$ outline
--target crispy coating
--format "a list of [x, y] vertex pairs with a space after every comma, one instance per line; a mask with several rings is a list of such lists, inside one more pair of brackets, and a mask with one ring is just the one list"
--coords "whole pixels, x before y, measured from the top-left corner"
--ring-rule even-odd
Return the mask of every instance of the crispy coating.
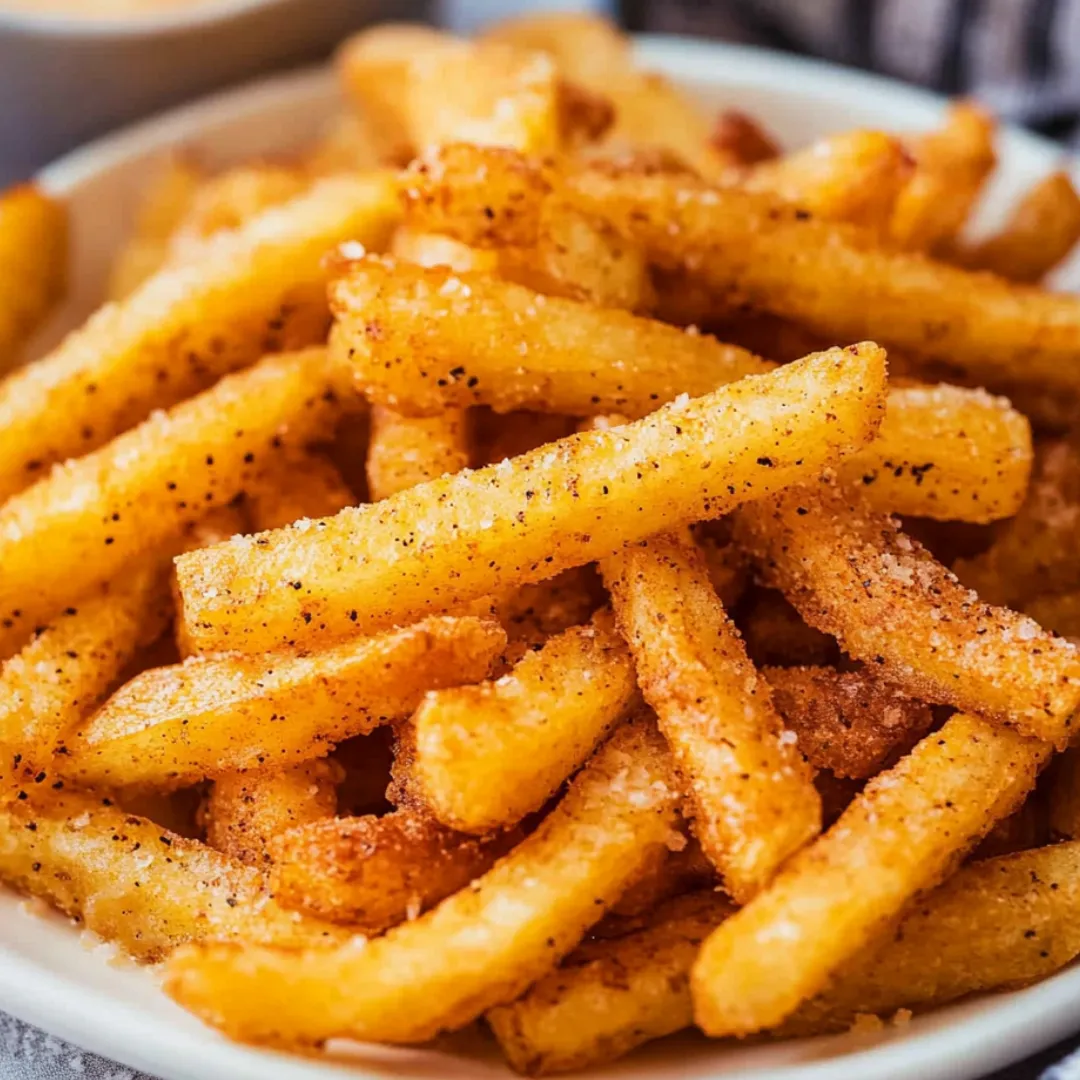
[[243, 863], [264, 867], [270, 862], [269, 848], [272, 840], [284, 831], [333, 818], [337, 807], [336, 785], [343, 770], [329, 760], [316, 760], [283, 769], [232, 773], [216, 780], [208, 796], [204, 812], [207, 844]]
[[0, 192], [0, 279], [5, 283], [0, 298], [0, 373], [6, 373], [18, 364], [21, 348], [60, 298], [66, 286], [68, 251], [68, 221], [66, 208], [31, 183]]
[[461, 831], [481, 834], [516, 824], [530, 812], [540, 809], [626, 714], [637, 699], [637, 686], [629, 653], [614, 628], [609, 611], [597, 614], [591, 623], [556, 634], [517, 663], [510, 672], [493, 681], [428, 693], [413, 718], [416, 738], [415, 775], [425, 801], [440, 822]]
[[210, 386], [220, 376], [251, 364], [265, 353], [312, 345], [323, 340], [329, 321], [324, 292], [329, 272], [323, 265], [323, 255], [343, 241], [353, 240], [377, 250], [386, 242], [397, 214], [388, 177], [379, 175], [327, 179], [293, 202], [260, 215], [244, 228], [209, 240], [197, 256], [150, 279], [122, 303], [106, 305], [50, 354], [0, 383], [0, 500], [40, 478], [51, 464], [94, 450], [160, 408], [166, 408]]
[[367, 476], [371, 501], [379, 501], [424, 482], [461, 471], [469, 464], [469, 443], [467, 419], [464, 410], [446, 409], [433, 415], [421, 417], [405, 415], [393, 409], [376, 405], [371, 411], [371, 433], [367, 458]]
[[838, 968], [882, 932], [913, 896], [945, 879], [969, 849], [1025, 798], [1051, 751], [1047, 745], [959, 712], [891, 769], [873, 779], [829, 831], [793, 859], [770, 886], [708, 938], [693, 968], [694, 1019], [709, 1036], [743, 1035], [776, 1026], [794, 1012], [800, 1003], [827, 986]]
[[302, 451], [281, 462], [275, 462], [252, 486], [247, 499], [247, 508], [253, 528], [258, 531], [284, 527], [304, 518], [319, 518], [331, 515], [348, 506], [356, 505], [357, 499], [333, 463], [321, 455]]
[[724, 108], [716, 115], [710, 135], [710, 145], [731, 164], [737, 166], [753, 166], [777, 158], [782, 151], [779, 142], [756, 118], [736, 109]]
[[488, 1021], [511, 1067], [524, 1075], [539, 1076], [582, 1069], [615, 1060], [639, 1045], [690, 1026], [693, 1017], [688, 975], [700, 945], [712, 930], [734, 910], [730, 902], [710, 890], [676, 898], [655, 911], [647, 927], [624, 937], [585, 944], [516, 1001], [488, 1012]]
[[[0, 655], [26, 640], [33, 630], [102, 582], [118, 576], [141, 553], [159, 546], [185, 526], [242, 494], [250, 478], [332, 423], [341, 410], [339, 391], [350, 394], [321, 349], [270, 357], [248, 371], [228, 377], [204, 393], [148, 420], [91, 454], [56, 468], [37, 484], [0, 506]], [[48, 558], [49, 574], [41, 574], [42, 556]]]
[[451, 406], [488, 405], [499, 411], [526, 409], [578, 416], [614, 411], [639, 418], [682, 393], [699, 396], [747, 375], [768, 371], [769, 365], [745, 350], [617, 310], [601, 310], [577, 301], [545, 296], [523, 286], [476, 274], [459, 274], [445, 267], [425, 268], [370, 256], [352, 263], [330, 288], [336, 321], [331, 346], [334, 355], [353, 366], [358, 384], [372, 401], [403, 411], [429, 415]]
[[706, 563], [688, 536], [671, 534], [650, 538], [601, 563], [619, 628], [630, 646], [643, 696], [655, 712], [685, 786], [695, 834], [722, 877], [727, 892], [742, 904], [767, 885], [781, 863], [821, 831], [821, 807], [811, 772], [773, 704], [769, 684], [754, 670], [738, 633], [713, 590]]
[[763, 673], [772, 689], [774, 702], [785, 722], [798, 736], [798, 747], [816, 769], [826, 768], [838, 777], [860, 779], [872, 777], [896, 757], [908, 751], [929, 730], [934, 718], [930, 707], [868, 671], [840, 672], [831, 667], [767, 668]]
[[372, 638], [355, 638], [325, 651], [308, 654], [289, 652], [251, 656], [228, 654], [190, 657], [183, 664], [146, 671], [125, 684], [68, 743], [68, 754], [63, 760], [64, 773], [90, 784], [127, 783], [171, 787], [240, 769], [291, 765], [324, 755], [335, 743], [411, 713], [428, 689], [481, 680], [506, 640], [495, 624], [472, 618], [437, 617]]
[[823, 482], [813, 489], [796, 489], [746, 507], [738, 516], [737, 535], [770, 585], [778, 586], [810, 625], [836, 636], [844, 650], [916, 698], [967, 709], [1063, 747], [1071, 738], [1073, 713], [1080, 704], [1080, 659], [1074, 646], [1043, 631], [1031, 618], [983, 602], [921, 546], [903, 533], [895, 520], [871, 511], [852, 493]]
[[166, 832], [158, 825], [120, 809], [108, 798], [42, 785], [0, 801], [0, 878], [17, 889], [46, 900], [106, 940], [116, 943], [136, 959], [149, 962], [160, 960], [179, 944], [207, 939], [273, 943], [297, 947], [341, 940], [345, 936], [331, 925], [281, 909], [268, 894], [261, 874], [197, 842]]
[[973, 270], [987, 270], [1018, 282], [1038, 282], [1068, 256], [1080, 238], [1080, 198], [1067, 173], [1057, 171], [1037, 181], [1015, 205], [1008, 220], [997, 233], [981, 241], [958, 247], [948, 252], [949, 260]]
[[704, 887], [716, 885], [716, 871], [694, 836], [680, 833], [669, 838], [667, 849], [659, 853], [653, 865], [628, 887], [605, 919], [591, 931], [591, 936], [622, 936], [630, 927], [636, 929], [643, 920], [647, 924], [655, 908], [666, 901]]
[[166, 973], [166, 989], [175, 999], [236, 1039], [285, 1045], [313, 1044], [338, 1035], [391, 1043], [423, 1042], [441, 1031], [462, 1027], [491, 1007], [514, 999], [569, 953], [670, 835], [676, 814], [673, 779], [664, 743], [649, 722], [625, 724], [597, 753], [537, 830], [486, 874], [414, 922], [403, 924], [364, 946], [302, 952], [226, 946], [183, 949], [173, 955]]
[[502, 589], [550, 578], [566, 568], [582, 565], [654, 532], [721, 515], [746, 498], [760, 498], [802, 478], [871, 440], [880, 419], [884, 387], [884, 356], [869, 344], [833, 350], [763, 376], [752, 376], [696, 400], [678, 400], [638, 422], [614, 429], [577, 434], [508, 462], [424, 484], [365, 508], [344, 510], [334, 518], [230, 542], [177, 560], [188, 630], [201, 649], [229, 648], [257, 651], [287, 642], [330, 638], [401, 623]]
[[271, 893], [282, 906], [337, 923], [356, 926], [365, 933], [376, 935], [407, 919], [413, 919], [487, 872], [520, 838], [520, 834], [474, 837], [457, 833], [439, 824], [421, 808], [406, 807], [380, 817], [372, 815], [318, 821], [282, 832], [272, 843]]

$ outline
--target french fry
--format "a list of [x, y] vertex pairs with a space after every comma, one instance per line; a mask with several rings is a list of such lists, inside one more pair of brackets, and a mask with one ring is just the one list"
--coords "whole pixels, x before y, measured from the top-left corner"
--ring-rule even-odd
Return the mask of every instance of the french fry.
[[385, 406], [374, 406], [371, 415], [371, 432], [367, 462], [369, 492], [373, 501], [379, 501], [429, 480], [461, 472], [469, 463], [469, 444], [466, 414], [461, 410], [450, 409], [425, 417], [407, 416]]
[[762, 195], [732, 188], [709, 188], [669, 176], [614, 178], [592, 169], [569, 174], [565, 187], [581, 210], [606, 218], [625, 236], [644, 246], [652, 259], [670, 268], [692, 265], [692, 277], [712, 290], [722, 311], [741, 305], [790, 318], [833, 339], [858, 340], [874, 330], [884, 346], [908, 352], [922, 362], [943, 360], [992, 387], [1004, 379], [1074, 390], [1080, 379], [1071, 361], [1080, 327], [1080, 299], [1042, 292], [875, 245], [871, 230], [811, 219]]
[[521, 836], [470, 837], [448, 830], [421, 810], [406, 806], [381, 817], [367, 816], [319, 821], [280, 833], [272, 844], [271, 891], [281, 905], [333, 922], [351, 925], [369, 934], [380, 933], [407, 919], [413, 919], [484, 874]]
[[980, 391], [946, 385], [891, 388], [886, 416], [873, 447], [840, 466], [840, 477], [853, 484], [877, 488], [872, 497], [875, 505], [903, 515], [985, 523], [1016, 515], [1027, 493], [1033, 455], [1030, 426], [1026, 418], [1005, 400]]
[[995, 122], [989, 114], [970, 101], [961, 101], [952, 105], [942, 126], [916, 140], [912, 147], [917, 168], [897, 201], [890, 226], [890, 236], [893, 242], [906, 249], [932, 252], [948, 245], [963, 228], [996, 162], [994, 146]]
[[1029, 600], [1023, 604], [1024, 611], [1043, 627], [1076, 643], [1080, 643], [1080, 591], [1049, 594]]
[[9, 769], [13, 755], [32, 774], [48, 763], [56, 745], [95, 709], [116, 685], [141, 648], [156, 640], [165, 630], [172, 613], [165, 560], [150, 560], [61, 612], [17, 654], [6, 661], [0, 671], [0, 745], [5, 759], [3, 769]]
[[110, 300], [119, 301], [128, 296], [161, 268], [169, 257], [172, 236], [188, 211], [197, 190], [205, 178], [202, 170], [187, 156], [173, 153], [166, 159], [141, 196], [135, 217], [133, 232], [114, 259], [110, 269], [107, 295]]
[[639, 927], [643, 920], [648, 920], [657, 906], [671, 899], [716, 883], [716, 871], [693, 835], [669, 838], [668, 850], [662, 852], [652, 866], [629, 886], [604, 920], [589, 933], [594, 937], [618, 937]]
[[323, 255], [349, 239], [377, 249], [386, 242], [397, 215], [388, 176], [378, 175], [328, 179], [294, 201], [263, 213], [242, 229], [208, 240], [198, 256], [151, 278], [126, 300], [106, 306], [46, 357], [0, 383], [0, 500], [13, 494], [45, 474], [52, 463], [92, 451], [160, 408], [166, 408], [206, 388], [222, 375], [251, 364], [265, 353], [315, 344], [323, 339], [328, 323]]
[[1080, 584], [1080, 563], [1075, 542], [1077, 525], [1080, 521], [1080, 447], [1072, 440], [1045, 441], [1037, 450], [1031, 483], [1025, 501], [1014, 518], [1004, 524], [987, 551], [957, 563], [956, 570], [961, 580], [991, 602], [1019, 606], [1025, 605], [1034, 597], [1076, 589]]
[[486, 1017], [511, 1067], [524, 1075], [539, 1076], [582, 1069], [618, 1059], [639, 1045], [692, 1025], [693, 1015], [688, 975], [701, 943], [734, 909], [731, 903], [711, 890], [679, 897], [658, 908], [646, 928], [621, 938], [584, 944], [555, 970], [532, 986], [518, 1001], [491, 1010]]
[[855, 494], [823, 482], [812, 489], [797, 489], [742, 509], [735, 531], [769, 584], [779, 587], [809, 624], [836, 637], [847, 654], [864, 662], [915, 698], [971, 710], [1063, 748], [1071, 738], [1073, 713], [1080, 704], [1080, 656], [1074, 646], [1045, 632], [1029, 617], [983, 603], [890, 518], [869, 511]]
[[[226, 378], [211, 389], [165, 413], [158, 413], [94, 453], [54, 469], [47, 477], [0, 506], [0, 613], [0, 655], [30, 637], [31, 631], [99, 584], [122, 573], [133, 558], [161, 543], [189, 524], [241, 494], [250, 478], [330, 424], [341, 409], [339, 391], [348, 399], [349, 389], [321, 349], [267, 358], [252, 369]], [[49, 574], [41, 573], [43, 553], [47, 553]]]
[[606, 555], [651, 533], [723, 514], [746, 498], [760, 498], [804, 477], [871, 439], [879, 421], [884, 387], [884, 357], [874, 345], [834, 350], [764, 376], [752, 376], [691, 402], [677, 401], [636, 423], [608, 431], [581, 433], [508, 462], [424, 484], [364, 509], [349, 509], [321, 522], [241, 540], [182, 557], [177, 564], [188, 631], [200, 649], [235, 648], [253, 652], [291, 641], [333, 638], [400, 623], [513, 586], [539, 581]]
[[838, 969], [888, 926], [912, 896], [941, 882], [991, 826], [1016, 808], [1034, 784], [1038, 770], [1051, 754], [1047, 745], [958, 712], [937, 733], [926, 736], [898, 765], [874, 778], [829, 831], [793, 859], [768, 888], [717, 929], [704, 944], [693, 968], [692, 987], [696, 1023], [710, 1036], [744, 1035], [776, 1026], [793, 1013], [802, 1002], [825, 989]]
[[1068, 256], [1080, 238], [1080, 198], [1067, 173], [1058, 170], [1031, 187], [1014, 208], [1008, 220], [1000, 231], [983, 241], [959, 246], [948, 252], [949, 260], [970, 269], [989, 271], [1018, 282], [1038, 282]]
[[779, 143], [757, 120], [745, 113], [735, 109], [723, 109], [716, 116], [710, 135], [710, 144], [725, 160], [735, 166], [752, 166], [767, 162], [779, 157], [781, 150]]
[[511, 642], [523, 642], [535, 645], [543, 643], [550, 637], [586, 623], [606, 601], [606, 594], [592, 566], [571, 569], [546, 581], [512, 590], [492, 601], [494, 613], [506, 630]]
[[[341, 775], [340, 767], [327, 760], [316, 760], [283, 769], [236, 773], [218, 778], [211, 789], [204, 814], [207, 844], [243, 863], [264, 867], [270, 863], [269, 849], [274, 838], [289, 830], [333, 818], [337, 807], [336, 785]], [[289, 907], [281, 897], [277, 897], [279, 903]]]
[[283, 653], [251, 657], [230, 654], [192, 657], [180, 665], [148, 670], [128, 682], [68, 741], [63, 771], [85, 783], [106, 786], [117, 783], [171, 787], [248, 768], [289, 766], [323, 755], [340, 741], [410, 714], [428, 689], [482, 679], [506, 638], [494, 624], [473, 618], [436, 618], [372, 638], [355, 639], [318, 654]]
[[318, 518], [331, 515], [348, 506], [356, 505], [357, 499], [333, 464], [323, 456], [305, 452], [281, 463], [253, 485], [248, 498], [249, 512], [253, 527], [258, 531], [283, 527], [305, 518]]
[[706, 562], [689, 537], [669, 533], [631, 546], [601, 564], [602, 576], [610, 592], [617, 623], [631, 650], [643, 696], [655, 713], [686, 787], [695, 835], [721, 875], [728, 894], [743, 904], [770, 881], [778, 866], [821, 831], [821, 806], [809, 769], [773, 705], [770, 689], [751, 664], [739, 635], [713, 591]]
[[425, 803], [444, 825], [466, 832], [481, 834], [516, 824], [528, 814], [541, 808], [637, 701], [637, 688], [630, 656], [612, 624], [610, 613], [602, 612], [589, 625], [573, 627], [548, 639], [538, 651], [527, 653], [509, 673], [493, 681], [428, 693], [413, 718], [416, 738], [415, 774]]
[[262, 874], [199, 843], [164, 831], [160, 826], [118, 808], [111, 799], [43, 786], [5, 797], [0, 804], [0, 879], [22, 891], [45, 899], [91, 931], [116, 944], [138, 960], [154, 963], [182, 943], [211, 939], [272, 942], [299, 947], [341, 940], [347, 936], [331, 925], [281, 909], [267, 892]]
[[794, 665], [826, 665], [834, 663], [838, 658], [838, 648], [833, 638], [807, 625], [780, 592], [769, 589], [753, 588], [739, 610], [739, 626], [746, 642], [748, 653], [755, 664], [787, 666]]
[[473, 434], [476, 460], [480, 464], [495, 464], [506, 458], [519, 456], [543, 445], [564, 438], [578, 429], [574, 418], [561, 415], [518, 410], [500, 415], [481, 408], [473, 412]]
[[34, 185], [22, 185], [0, 193], [0, 279], [5, 283], [0, 299], [0, 375], [8, 372], [19, 363], [21, 347], [37, 328], [63, 293], [67, 277], [68, 237], [67, 213], [64, 207]]
[[933, 726], [932, 708], [866, 671], [842, 672], [830, 667], [765, 668], [763, 674], [773, 693], [773, 700], [784, 721], [798, 737], [798, 747], [816, 769], [826, 768], [837, 777], [864, 779], [874, 776], [895, 757], [906, 752]]
[[1052, 766], [1048, 796], [1048, 821], [1051, 838], [1055, 840], [1080, 840], [1080, 751], [1074, 748], [1058, 756]]
[[371, 124], [367, 117], [348, 112], [334, 116], [328, 121], [314, 144], [301, 158], [300, 167], [312, 180], [343, 173], [369, 172], [384, 162], [380, 147], [376, 145]]
[[565, 797], [534, 833], [489, 872], [416, 921], [407, 923], [364, 945], [299, 952], [224, 945], [178, 950], [168, 962], [166, 989], [179, 1002], [238, 1039], [287, 1045], [317, 1044], [337, 1035], [390, 1043], [422, 1042], [443, 1030], [457, 1029], [497, 1004], [512, 1000], [568, 954], [669, 836], [676, 816], [673, 783], [662, 739], [646, 722], [626, 724], [601, 748], [571, 786]]

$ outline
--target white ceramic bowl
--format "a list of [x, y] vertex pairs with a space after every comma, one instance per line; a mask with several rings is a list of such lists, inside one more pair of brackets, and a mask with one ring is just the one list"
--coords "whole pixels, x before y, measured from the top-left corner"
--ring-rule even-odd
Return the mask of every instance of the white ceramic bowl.
[[[152, 972], [111, 965], [81, 945], [79, 934], [58, 917], [29, 915], [16, 897], [0, 892], [0, 1008], [94, 1051], [169, 1080], [307, 1080], [335, 1076], [477, 1080], [509, 1075], [490, 1046], [478, 1039], [455, 1043], [455, 1051], [364, 1048], [352, 1050], [347, 1061], [305, 1060], [230, 1044], [176, 1007], [155, 989]], [[1080, 1028], [1080, 966], [1027, 990], [963, 1002], [876, 1035], [847, 1035], [758, 1046], [712, 1043], [688, 1033], [656, 1043], [617, 1063], [591, 1072], [592, 1080], [753, 1077], [757, 1080], [833, 1080], [838, 1076], [884, 1080], [965, 1080], [1027, 1055]], [[330, 75], [319, 71], [257, 85], [183, 110], [76, 153], [43, 173], [47, 187], [71, 200], [75, 224], [75, 291], [39, 344], [39, 348], [85, 316], [96, 302], [108, 256], [122, 236], [134, 188], [148, 177], [168, 147], [188, 144], [213, 161], [292, 149], [338, 100]], [[758, 51], [647, 38], [639, 44], [643, 60], [685, 80], [713, 104], [732, 103], [762, 117], [792, 145], [832, 130], [858, 126], [925, 129], [939, 118], [942, 104], [933, 97], [859, 74]], [[999, 211], [1025, 182], [1056, 165], [1059, 153], [1051, 144], [1013, 131], [1002, 140], [1003, 166], [992, 201]]]
[[[198, 95], [282, 66], [313, 62], [350, 31], [369, 21], [380, 6], [376, 0], [182, 0], [146, 13], [124, 17], [44, 12], [6, 7], [0, 0], [0, 185], [24, 178], [50, 159], [111, 128]], [[422, 7], [420, 0], [394, 0], [395, 17], [404, 17]], [[68, 0], [73, 13], [81, 3], [90, 13], [93, 0]]]

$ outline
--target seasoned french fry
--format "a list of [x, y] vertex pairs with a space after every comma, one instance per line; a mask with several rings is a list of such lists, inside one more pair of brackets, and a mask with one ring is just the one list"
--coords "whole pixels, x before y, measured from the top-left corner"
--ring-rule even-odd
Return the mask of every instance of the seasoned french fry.
[[511, 1067], [522, 1074], [538, 1076], [581, 1069], [617, 1059], [639, 1045], [690, 1026], [693, 1016], [688, 974], [702, 942], [734, 909], [731, 903], [711, 890], [679, 897], [657, 909], [647, 927], [622, 938], [584, 944], [550, 974], [535, 984], [517, 1001], [491, 1010], [486, 1017]]
[[160, 269], [169, 257], [171, 238], [186, 214], [204, 176], [202, 169], [186, 156], [174, 153], [169, 156], [142, 196], [136, 214], [133, 233], [113, 261], [109, 274], [108, 297], [112, 300], [122, 300]]
[[988, 113], [970, 101], [961, 101], [952, 105], [941, 128], [919, 138], [912, 147], [916, 163], [915, 172], [898, 199], [890, 226], [890, 236], [894, 243], [911, 250], [934, 251], [947, 245], [961, 231], [996, 162], [994, 143], [995, 123]]
[[1029, 617], [983, 603], [890, 518], [869, 511], [856, 495], [823, 482], [812, 489], [796, 489], [740, 510], [736, 533], [769, 583], [781, 589], [810, 625], [836, 636], [845, 651], [917, 698], [973, 711], [1063, 748], [1072, 735], [1073, 714], [1080, 704], [1080, 656], [1074, 646], [1045, 632]]
[[62, 611], [16, 655], [7, 660], [0, 672], [0, 742], [6, 771], [14, 754], [32, 774], [48, 763], [56, 744], [85, 719], [115, 686], [140, 649], [162, 635], [172, 614], [168, 584], [169, 578], [164, 560], [151, 560]]
[[106, 786], [118, 782], [169, 787], [242, 769], [291, 765], [323, 755], [339, 741], [410, 714], [428, 689], [480, 680], [505, 642], [505, 635], [490, 621], [438, 617], [373, 638], [354, 639], [323, 652], [311, 654], [284, 653], [250, 657], [229, 654], [191, 657], [181, 665], [148, 670], [128, 682], [68, 742], [62, 770], [86, 783]]
[[839, 476], [853, 484], [877, 488], [872, 497], [874, 504], [900, 514], [984, 523], [1014, 515], [1027, 494], [1033, 454], [1029, 422], [1006, 399], [993, 397], [985, 392], [946, 385], [892, 388], [885, 418], [873, 447], [842, 465]]
[[379, 501], [424, 482], [462, 471], [469, 463], [469, 444], [466, 414], [462, 410], [450, 409], [425, 417], [406, 416], [390, 408], [374, 406], [371, 416], [371, 432], [367, 462], [369, 492], [373, 501]]
[[826, 665], [834, 663], [838, 657], [838, 649], [834, 639], [806, 624], [796, 610], [775, 590], [754, 588], [739, 610], [739, 624], [751, 658], [757, 665]]
[[416, 739], [415, 772], [424, 802], [444, 825], [478, 835], [515, 824], [531, 812], [540, 809], [637, 701], [637, 688], [630, 656], [612, 624], [609, 612], [602, 612], [588, 625], [575, 627], [550, 638], [538, 651], [528, 653], [510, 672], [494, 681], [428, 694], [413, 717]]
[[22, 185], [0, 193], [0, 281], [5, 282], [0, 297], [0, 375], [17, 366], [21, 347], [43, 320], [64, 291], [67, 275], [68, 239], [67, 213], [64, 207], [33, 185]]
[[674, 785], [662, 739], [646, 722], [626, 724], [598, 751], [539, 829], [486, 874], [424, 916], [358, 948], [354, 946], [299, 952], [224, 945], [180, 950], [171, 958], [166, 975], [167, 990], [177, 1001], [238, 1039], [287, 1045], [315, 1044], [337, 1035], [390, 1043], [419, 1043], [442, 1031], [461, 1027], [491, 1007], [513, 999], [568, 954], [671, 833], [675, 815]]
[[347, 936], [329, 924], [281, 909], [267, 892], [262, 874], [199, 843], [163, 831], [160, 826], [120, 809], [109, 799], [67, 790], [55, 791], [44, 785], [0, 801], [0, 879], [29, 894], [43, 898], [103, 938], [119, 945], [135, 958], [149, 962], [160, 960], [179, 944], [207, 939], [271, 942], [297, 947], [342, 940]]
[[725, 160], [735, 166], [751, 166], [770, 161], [780, 156], [781, 148], [776, 139], [754, 118], [736, 109], [723, 109], [716, 116], [710, 136], [710, 144]]
[[[268, 358], [250, 370], [229, 377], [196, 398], [154, 416], [90, 455], [65, 464], [0, 507], [0, 655], [29, 637], [32, 630], [100, 583], [122, 574], [132, 558], [160, 544], [187, 525], [241, 494], [250, 478], [332, 422], [341, 409], [339, 391], [348, 397], [349, 389], [322, 349]], [[42, 557], [47, 552], [49, 573], [42, 574]]]
[[[342, 774], [340, 768], [328, 760], [316, 760], [283, 769], [236, 773], [220, 777], [214, 784], [208, 797], [204, 816], [208, 845], [243, 863], [262, 867], [270, 862], [269, 848], [273, 839], [288, 830], [333, 818], [337, 807], [336, 784]], [[277, 897], [279, 902], [288, 907], [281, 897]]]
[[939, 732], [927, 736], [896, 766], [872, 780], [831, 829], [787, 865], [768, 888], [719, 927], [704, 943], [692, 972], [695, 1020], [709, 1036], [743, 1035], [776, 1026], [792, 1014], [803, 1001], [824, 989], [842, 964], [856, 955], [897, 916], [910, 897], [941, 882], [993, 824], [1016, 808], [1034, 784], [1038, 770], [1051, 754], [1048, 745], [961, 713], [953, 716]]
[[357, 504], [356, 498], [332, 463], [323, 456], [311, 453], [301, 453], [273, 468], [253, 485], [248, 498], [249, 511], [253, 527], [259, 531], [283, 527], [305, 518], [318, 518], [331, 515], [348, 506]]
[[105, 306], [47, 357], [0, 383], [0, 501], [43, 476], [52, 463], [92, 451], [150, 414], [203, 390], [222, 375], [251, 364], [265, 353], [321, 342], [328, 324], [323, 256], [341, 242], [353, 240], [377, 250], [386, 242], [397, 215], [392, 187], [386, 174], [324, 180], [298, 199], [260, 215], [242, 229], [208, 240], [198, 256], [151, 278], [124, 302]]
[[723, 879], [727, 892], [743, 904], [768, 883], [779, 866], [821, 830], [821, 806], [809, 769], [773, 705], [769, 686], [753, 669], [739, 635], [716, 596], [704, 559], [689, 538], [671, 533], [632, 545], [601, 564], [602, 576], [610, 592], [619, 629], [629, 644], [643, 695], [654, 711], [687, 788], [696, 836]]
[[273, 866], [270, 879], [273, 895], [283, 906], [375, 934], [421, 914], [486, 872], [521, 836], [469, 837], [446, 829], [421, 810], [406, 806], [382, 817], [368, 816], [319, 821], [283, 832], [272, 843]]
[[606, 601], [606, 594], [592, 567], [586, 566], [565, 571], [556, 577], [536, 584], [523, 586], [495, 599], [492, 608], [513, 642], [542, 643], [550, 637], [586, 622]]
[[544, 444], [559, 441], [578, 429], [574, 418], [561, 415], [518, 410], [500, 415], [479, 407], [473, 414], [473, 433], [476, 461], [481, 464], [495, 464], [506, 458], [515, 457], [536, 449]]
[[1080, 750], [1070, 748], [1053, 762], [1048, 798], [1049, 808], [1048, 822], [1051, 837], [1056, 840], [1080, 840]]
[[329, 520], [241, 540], [184, 556], [177, 561], [189, 634], [203, 652], [224, 647], [256, 652], [285, 642], [331, 638], [401, 623], [506, 588], [549, 578], [567, 568], [583, 564], [654, 532], [722, 514], [747, 498], [758, 498], [806, 477], [872, 438], [881, 414], [885, 357], [873, 344], [832, 350], [764, 376], [752, 376], [691, 402], [680, 400], [635, 423], [615, 429], [578, 434], [509, 462], [429, 482], [364, 509], [348, 509]]
[[1009, 219], [999, 232], [980, 242], [958, 247], [948, 252], [949, 260], [973, 270], [987, 270], [1018, 282], [1038, 282], [1068, 256], [1080, 238], [1080, 198], [1067, 173], [1059, 171], [1051, 174], [1031, 187], [1014, 208]]
[[934, 720], [931, 708], [866, 671], [840, 672], [830, 667], [765, 668], [763, 675], [773, 691], [773, 700], [785, 723], [797, 734], [799, 749], [816, 769], [827, 768], [837, 777], [865, 779], [874, 776], [896, 756], [907, 752], [930, 728]]
[[695, 838], [681, 834], [669, 838], [668, 850], [662, 852], [654, 864], [628, 887], [603, 922], [590, 931], [592, 936], [618, 937], [639, 927], [643, 918], [646, 922], [659, 904], [698, 889], [716, 884], [716, 871]]

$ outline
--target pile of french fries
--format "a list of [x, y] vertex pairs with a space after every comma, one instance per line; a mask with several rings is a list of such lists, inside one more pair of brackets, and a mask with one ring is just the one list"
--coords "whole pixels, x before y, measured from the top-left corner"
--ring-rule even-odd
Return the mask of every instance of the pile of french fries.
[[1038, 286], [1080, 239], [1080, 199], [1063, 173], [1037, 183], [998, 234], [975, 242], [963, 231], [994, 164], [994, 122], [967, 102], [919, 138], [855, 130], [785, 155], [749, 116], [709, 114], [665, 78], [635, 68], [626, 39], [594, 18], [557, 15], [503, 22], [475, 41], [404, 25], [370, 29], [342, 46], [337, 66], [353, 112], [333, 119], [308, 155], [211, 173], [179, 153], [150, 188], [108, 285], [112, 299], [45, 358], [21, 365], [20, 350], [64, 289], [64, 209], [31, 187], [0, 199], [0, 206], [0, 632], [0, 877], [145, 962], [162, 962], [167, 993], [234, 1039], [309, 1051], [335, 1038], [408, 1045], [485, 1021], [514, 1069], [536, 1075], [586, 1068], [693, 1024], [713, 1038], [826, 1033], [1045, 978], [1080, 954], [1080, 680], [1080, 440], [1080, 300]]

